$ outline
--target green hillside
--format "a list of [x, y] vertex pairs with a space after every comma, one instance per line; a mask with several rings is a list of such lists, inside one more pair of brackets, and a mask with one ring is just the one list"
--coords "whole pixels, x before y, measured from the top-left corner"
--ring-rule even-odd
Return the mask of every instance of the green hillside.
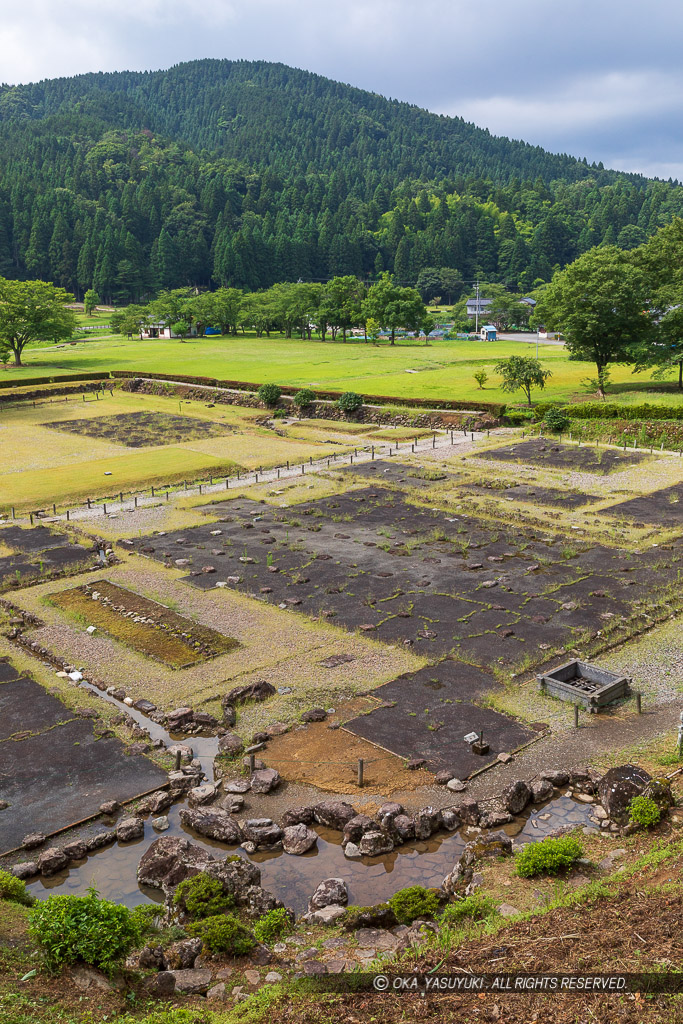
[[602, 240], [631, 248], [683, 210], [683, 190], [676, 185], [615, 172], [492, 134], [458, 118], [448, 118], [279, 64], [204, 60], [157, 72], [92, 74], [0, 89], [0, 275], [51, 279], [80, 295], [92, 284], [103, 298], [125, 303], [165, 286], [231, 284], [256, 290], [279, 280], [322, 279], [345, 272], [367, 277], [388, 269], [408, 284], [416, 281], [422, 269], [448, 267], [467, 282], [478, 276], [525, 290]]

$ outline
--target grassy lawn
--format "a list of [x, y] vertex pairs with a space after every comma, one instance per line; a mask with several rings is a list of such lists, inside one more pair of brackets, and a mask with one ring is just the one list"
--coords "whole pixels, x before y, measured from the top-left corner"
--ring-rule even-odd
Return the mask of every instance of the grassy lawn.
[[[252, 334], [238, 337], [158, 341], [128, 340], [119, 336], [58, 346], [28, 348], [24, 354], [25, 367], [0, 371], [0, 381], [61, 372], [98, 371], [125, 369], [137, 372], [160, 372], [207, 376], [260, 383], [265, 382], [355, 391], [366, 394], [490, 401], [523, 401], [523, 395], [505, 396], [493, 371], [496, 360], [515, 354], [535, 357], [535, 346], [522, 341], [499, 341], [492, 343], [465, 341], [433, 341], [429, 346], [413, 340], [375, 346], [360, 341], [338, 342], [304, 341], [279, 337], [257, 338]], [[566, 351], [557, 345], [539, 345], [539, 359], [553, 374], [542, 396], [562, 401], [586, 392], [581, 380], [595, 375], [593, 364], [569, 361]], [[615, 389], [641, 393], [651, 386], [649, 373], [634, 374], [629, 366], [614, 366], [611, 371]], [[482, 392], [472, 377], [477, 369], [486, 369], [490, 379]], [[683, 396], [672, 387], [672, 396], [683, 403]]]
[[[259, 424], [264, 414], [259, 410], [229, 406], [208, 407], [203, 404], [156, 396], [139, 396], [119, 391], [99, 401], [72, 400], [34, 405], [17, 405], [4, 409], [0, 415], [0, 431], [6, 440], [5, 456], [0, 467], [0, 506], [33, 509], [66, 502], [116, 495], [120, 491], [234, 473], [236, 469], [266, 468], [328, 456], [353, 448], [353, 437], [328, 444], [326, 423], [301, 435], [282, 436]], [[164, 436], [163, 427], [149, 426], [149, 442], [143, 447], [126, 447], [126, 423], [120, 418], [141, 413], [180, 416], [226, 427], [223, 435], [183, 441]], [[84, 431], [52, 428], [47, 424], [105, 418], [112, 425], [106, 437], [87, 436]]]

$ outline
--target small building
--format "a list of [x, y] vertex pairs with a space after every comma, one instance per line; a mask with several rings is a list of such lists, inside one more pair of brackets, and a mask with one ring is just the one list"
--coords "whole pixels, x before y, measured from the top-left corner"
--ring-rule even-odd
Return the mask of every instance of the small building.
[[536, 300], [531, 297], [523, 297], [518, 301], [522, 304], [529, 306], [533, 310], [537, 304]]
[[469, 318], [475, 318], [477, 315], [484, 316], [494, 300], [480, 297], [478, 301], [476, 297], [467, 300], [466, 305], [466, 311]]
[[[171, 326], [165, 321], [161, 320], [156, 323], [152, 323], [148, 324], [141, 329], [140, 335], [142, 339], [168, 339], [179, 338], [182, 336], [174, 332]], [[183, 337], [197, 337], [197, 332], [196, 324], [192, 324], [187, 332]]]
[[495, 341], [497, 337], [497, 330], [495, 325], [488, 324], [483, 326], [480, 330], [480, 336], [482, 341]]

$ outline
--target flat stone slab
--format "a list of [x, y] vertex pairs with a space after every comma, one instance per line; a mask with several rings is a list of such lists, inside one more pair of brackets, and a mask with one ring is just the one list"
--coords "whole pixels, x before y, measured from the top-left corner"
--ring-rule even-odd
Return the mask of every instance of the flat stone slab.
[[[59, 699], [49, 694], [34, 680], [18, 677], [0, 684], [0, 769], [0, 798], [9, 802], [10, 807], [2, 812], [1, 853], [17, 847], [27, 833], [40, 831], [48, 834], [96, 813], [105, 800], [115, 799], [121, 802], [163, 785], [167, 780], [167, 774], [142, 755], [128, 754], [122, 742], [114, 737], [96, 738], [92, 719], [74, 719]], [[20, 739], [6, 738], [17, 734], [29, 734]], [[8, 669], [2, 664], [1, 669], [5, 675]]]

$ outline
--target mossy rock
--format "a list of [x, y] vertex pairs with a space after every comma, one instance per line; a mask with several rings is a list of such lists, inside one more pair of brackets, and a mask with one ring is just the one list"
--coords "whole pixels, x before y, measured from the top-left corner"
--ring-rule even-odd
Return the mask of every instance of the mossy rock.
[[391, 928], [399, 923], [396, 914], [388, 903], [380, 903], [376, 905], [365, 907], [349, 906], [344, 917], [341, 922], [342, 930], [347, 931], [353, 931], [359, 928], [364, 927]]

